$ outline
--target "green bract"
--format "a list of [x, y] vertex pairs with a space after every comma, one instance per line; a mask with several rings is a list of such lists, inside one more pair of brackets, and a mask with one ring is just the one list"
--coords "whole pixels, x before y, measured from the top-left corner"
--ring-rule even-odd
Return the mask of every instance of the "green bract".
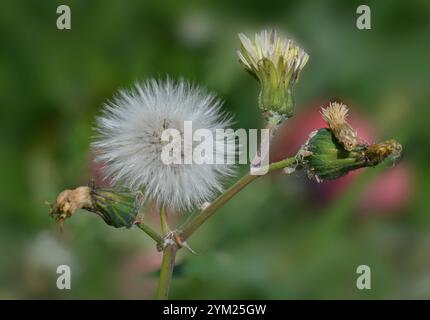
[[312, 133], [309, 139], [299, 153], [302, 165], [307, 172], [310, 178], [314, 178], [318, 181], [336, 179], [345, 175], [351, 171], [359, 168], [376, 166], [388, 158], [392, 161], [397, 161], [401, 155], [402, 147], [396, 140], [390, 140], [378, 143], [372, 145], [362, 144], [357, 145], [352, 151], [348, 151], [337, 141], [336, 137], [330, 129], [324, 128]]
[[322, 180], [330, 180], [338, 178], [345, 175], [350, 171], [366, 166], [367, 163], [362, 151], [346, 151], [343, 147], [336, 139], [333, 133], [330, 129], [320, 129], [312, 135], [304, 147], [304, 150], [310, 153], [304, 158], [304, 165], [309, 176], [315, 178], [317, 181]]
[[255, 40], [251, 41], [248, 37], [243, 34], [239, 34], [241, 46], [237, 53], [240, 61], [246, 70], [259, 80], [261, 86], [261, 90], [259, 96], [259, 106], [266, 118], [270, 119], [274, 116], [279, 120], [291, 117], [294, 112], [293, 87], [298, 78], [302, 69], [306, 64], [309, 57], [305, 51], [294, 43], [291, 39], [280, 37], [279, 38], [275, 30], [270, 31], [264, 30], [255, 35]]
[[130, 228], [134, 223], [141, 207], [141, 200], [140, 193], [135, 194], [124, 188], [106, 188], [102, 189], [93, 189], [91, 192], [91, 196], [93, 203], [93, 208], [84, 208], [89, 211], [93, 212], [100, 216], [107, 224], [116, 228], [127, 227], [125, 228]]
[[54, 217], [62, 225], [64, 221], [74, 215], [80, 208], [94, 213], [101, 217], [107, 224], [116, 228], [124, 227], [129, 228], [136, 222], [143, 202], [143, 196], [141, 192], [132, 192], [128, 189], [120, 187], [106, 188], [98, 188], [87, 186], [83, 186], [72, 190], [65, 190], [58, 195], [55, 204], [51, 204], [51, 208], [50, 215]]
[[262, 70], [257, 73], [260, 80], [261, 88], [259, 96], [259, 107], [263, 113], [274, 113], [282, 116], [286, 118], [293, 116], [294, 110], [293, 89], [294, 81], [292, 80], [293, 70], [283, 69], [281, 68], [277, 69], [272, 62], [264, 58], [262, 62]]

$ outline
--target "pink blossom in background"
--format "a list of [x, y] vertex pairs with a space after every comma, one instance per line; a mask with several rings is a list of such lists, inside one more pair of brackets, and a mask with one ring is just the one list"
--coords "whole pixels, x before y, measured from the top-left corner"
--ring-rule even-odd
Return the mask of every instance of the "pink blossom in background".
[[91, 175], [91, 178], [94, 182], [97, 187], [106, 187], [110, 185], [111, 181], [111, 179], [107, 178], [105, 178], [103, 174], [103, 170], [104, 164], [100, 162], [95, 161], [95, 156], [93, 152], [90, 153], [89, 167]]
[[382, 213], [395, 211], [400, 209], [405, 208], [412, 196], [414, 187], [414, 180], [410, 166], [406, 163], [401, 162], [393, 168], [387, 170], [380, 173], [378, 177], [368, 185], [361, 196], [360, 207], [360, 211], [365, 213], [370, 212]]

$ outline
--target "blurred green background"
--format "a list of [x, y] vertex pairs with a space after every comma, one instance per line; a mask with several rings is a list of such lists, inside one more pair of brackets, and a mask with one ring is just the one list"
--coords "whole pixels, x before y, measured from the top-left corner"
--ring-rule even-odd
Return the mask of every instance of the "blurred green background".
[[[193, 236], [189, 243], [200, 255], [181, 252], [172, 287], [171, 298], [253, 299], [321, 299], [430, 298], [430, 175], [429, 160], [430, 78], [430, 1], [370, 1], [372, 30], [358, 30], [356, 8], [363, 1], [160, 1], [6, 1], [0, 3], [0, 131], [0, 298], [120, 298], [153, 298], [160, 256], [148, 237], [136, 228], [130, 230], [110, 228], [93, 215], [83, 212], [67, 222], [63, 234], [49, 215], [45, 200], [53, 201], [60, 190], [86, 184], [91, 177], [99, 174], [91, 161], [89, 150], [94, 120], [102, 104], [121, 87], [128, 87], [136, 80], [168, 75], [182, 76], [207, 87], [224, 98], [227, 109], [236, 116], [236, 127], [258, 128], [262, 125], [257, 106], [258, 84], [241, 69], [235, 54], [238, 32], [253, 33], [264, 27], [274, 27], [297, 40], [309, 53], [310, 59], [296, 88], [297, 115], [318, 113], [318, 107], [335, 97], [347, 102], [360, 120], [377, 133], [375, 139], [397, 138], [404, 147], [404, 157], [397, 167], [370, 169], [339, 184], [310, 185], [299, 173], [289, 177], [279, 175], [261, 178], [224, 207]], [[61, 291], [56, 288], [56, 267], [66, 263], [72, 267], [72, 289]], [[70, 5], [72, 14], [72, 30], [59, 31], [56, 27], [56, 7], [61, 4]], [[361, 263], [371, 267], [373, 289], [360, 291], [356, 287], [356, 269]], [[275, 148], [283, 153], [283, 137]], [[294, 130], [284, 140], [294, 139]]]

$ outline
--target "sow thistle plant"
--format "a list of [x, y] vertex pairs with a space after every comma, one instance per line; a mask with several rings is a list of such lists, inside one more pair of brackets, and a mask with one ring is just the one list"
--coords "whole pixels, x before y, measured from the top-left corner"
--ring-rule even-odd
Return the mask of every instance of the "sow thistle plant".
[[[130, 90], [121, 90], [114, 99], [103, 106], [101, 115], [97, 118], [92, 148], [102, 164], [105, 175], [112, 182], [109, 188], [100, 188], [92, 184], [61, 192], [51, 207], [50, 213], [61, 225], [81, 209], [94, 213], [100, 217], [109, 225], [116, 228], [138, 227], [155, 241], [157, 249], [163, 253], [157, 297], [167, 300], [177, 251], [184, 248], [194, 252], [187, 243], [188, 238], [223, 205], [249, 184], [261, 176], [253, 172], [256, 161], [252, 162], [248, 173], [226, 190], [223, 185], [225, 178], [235, 176], [235, 165], [230, 161], [217, 161], [236, 156], [235, 135], [232, 130], [222, 137], [210, 142], [207, 138], [197, 146], [184, 135], [186, 122], [192, 122], [193, 130], [204, 129], [214, 132], [219, 129], [227, 129], [232, 123], [232, 117], [223, 111], [221, 100], [211, 93], [182, 79], [178, 81], [153, 79], [136, 85]], [[333, 102], [320, 112], [328, 127], [311, 133], [295, 156], [268, 165], [268, 171], [283, 170], [287, 174], [300, 169], [305, 171], [310, 178], [319, 181], [336, 179], [355, 169], [375, 166], [387, 160], [394, 162], [401, 156], [402, 146], [394, 140], [373, 144], [362, 141], [355, 130], [347, 121], [348, 107], [340, 102]], [[268, 157], [269, 144], [278, 126], [294, 114], [293, 88], [309, 56], [291, 40], [279, 37], [275, 31], [264, 30], [255, 36], [254, 42], [244, 35], [239, 33], [241, 46], [237, 53], [241, 64], [260, 82], [261, 88], [258, 101], [259, 107], [271, 132], [268, 139], [262, 139], [257, 162]], [[176, 156], [186, 161], [187, 150], [203, 146], [214, 152], [215, 163], [204, 163], [192, 161], [167, 162], [162, 159], [167, 146], [180, 151]], [[148, 203], [155, 204], [160, 216], [160, 230], [146, 223], [145, 212]], [[172, 227], [168, 221], [170, 216], [179, 213], [188, 213], [187, 219], [180, 225]], [[178, 139], [168, 140], [165, 135], [170, 129], [180, 134]]]

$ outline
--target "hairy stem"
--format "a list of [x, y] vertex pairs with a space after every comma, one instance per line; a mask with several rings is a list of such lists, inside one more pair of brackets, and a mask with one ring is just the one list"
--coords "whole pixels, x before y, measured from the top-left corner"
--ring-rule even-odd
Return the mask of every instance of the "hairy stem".
[[[179, 228], [178, 232], [182, 241], [186, 241], [190, 236], [193, 233], [209, 218], [214, 214], [214, 212], [250, 183], [260, 177], [262, 175], [252, 175], [248, 173], [240, 179], [206, 208], [200, 212], [191, 219], [187, 221]], [[287, 167], [293, 165], [296, 161], [296, 157], [291, 157], [293, 158], [288, 158], [281, 161], [270, 164], [269, 168], [269, 172]]]

